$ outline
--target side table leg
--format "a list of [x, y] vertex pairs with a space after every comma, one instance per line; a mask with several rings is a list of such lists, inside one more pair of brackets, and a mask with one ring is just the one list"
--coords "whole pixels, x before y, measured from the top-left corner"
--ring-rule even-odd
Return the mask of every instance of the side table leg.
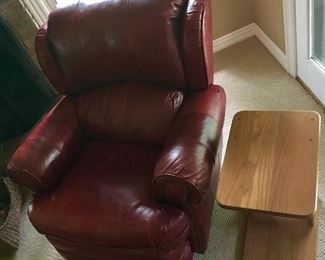
[[313, 225], [317, 224], [318, 218], [318, 210], [316, 210], [314, 214], [308, 218], [308, 219], [310, 226], [315, 226]]
[[263, 215], [259, 213], [249, 214], [247, 220], [246, 234], [243, 258], [245, 260], [258, 260], [262, 259], [275, 260], [315, 260], [317, 253], [317, 233], [318, 225], [317, 221], [318, 217], [318, 213], [316, 211], [314, 218], [306, 219], [297, 219], [268, 215]]

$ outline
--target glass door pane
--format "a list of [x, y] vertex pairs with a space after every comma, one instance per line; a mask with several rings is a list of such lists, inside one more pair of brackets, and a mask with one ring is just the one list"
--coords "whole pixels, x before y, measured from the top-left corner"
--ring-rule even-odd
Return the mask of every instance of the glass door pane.
[[312, 58], [320, 65], [324, 68], [325, 68], [325, 0], [314, 0], [313, 8], [311, 16], [312, 18], [311, 24], [313, 25], [312, 32], [313, 33], [312, 38]]

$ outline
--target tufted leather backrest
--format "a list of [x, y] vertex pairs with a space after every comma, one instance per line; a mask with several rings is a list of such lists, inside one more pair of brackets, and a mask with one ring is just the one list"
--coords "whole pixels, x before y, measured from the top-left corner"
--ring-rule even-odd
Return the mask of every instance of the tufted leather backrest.
[[59, 8], [51, 13], [47, 25], [39, 30], [36, 37], [36, 49], [41, 66], [52, 84], [61, 94], [70, 94], [94, 87], [116, 82], [138, 82], [149, 83], [176, 89], [206, 89], [212, 82], [212, 56], [210, 0], [100, 0], [81, 0], [74, 4], [63, 8]]

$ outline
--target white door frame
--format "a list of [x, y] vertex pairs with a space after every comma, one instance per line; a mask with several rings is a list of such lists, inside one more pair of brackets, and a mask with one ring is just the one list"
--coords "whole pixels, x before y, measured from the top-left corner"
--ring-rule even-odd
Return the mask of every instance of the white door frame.
[[309, 15], [310, 5], [310, 0], [298, 0], [296, 7], [297, 16], [299, 16], [299, 19], [297, 19], [297, 27], [299, 27], [299, 31], [297, 31], [297, 48], [300, 50], [297, 52], [297, 56], [298, 72], [299, 76], [313, 93], [322, 104], [325, 105], [325, 75], [324, 77], [325, 70], [319, 66], [315, 62], [311, 57], [310, 51], [310, 47], [309, 36], [311, 27], [310, 25], [311, 23]]
[[287, 70], [290, 75], [295, 78], [297, 77], [297, 52], [296, 29], [296, 4], [295, 0], [283, 0], [284, 25], [285, 37], [285, 45], [287, 61]]

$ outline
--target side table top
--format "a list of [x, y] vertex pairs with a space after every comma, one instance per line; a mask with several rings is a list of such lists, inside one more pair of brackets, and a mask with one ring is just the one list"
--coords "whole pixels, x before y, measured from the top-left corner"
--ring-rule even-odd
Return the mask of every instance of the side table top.
[[320, 117], [318, 113], [311, 111], [241, 111], [234, 116], [223, 166], [221, 173], [217, 195], [218, 203], [222, 206], [228, 208], [252, 210], [298, 217], [312, 216], [316, 209], [320, 126]]

